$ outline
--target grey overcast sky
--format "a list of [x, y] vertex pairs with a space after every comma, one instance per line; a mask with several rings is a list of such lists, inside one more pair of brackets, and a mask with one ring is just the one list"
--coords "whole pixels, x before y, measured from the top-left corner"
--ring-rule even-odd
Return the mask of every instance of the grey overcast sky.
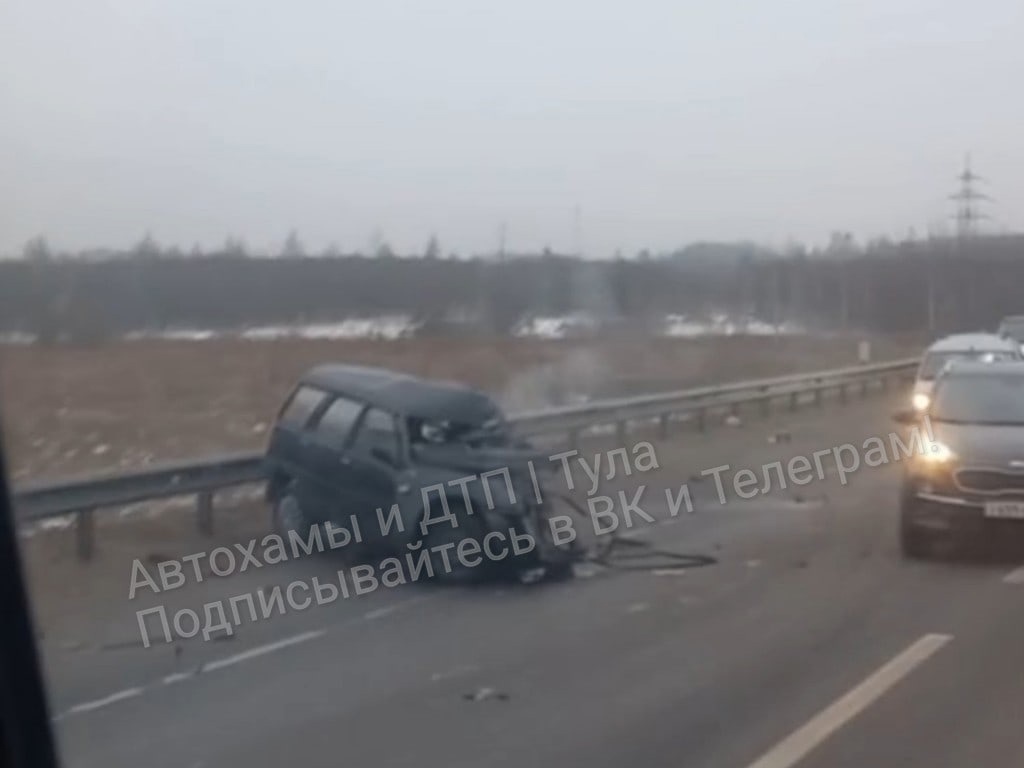
[[509, 250], [574, 247], [574, 207], [579, 206], [582, 246], [591, 255], [665, 249], [699, 239], [821, 242], [835, 228], [860, 236], [922, 234], [949, 216], [955, 175], [968, 149], [999, 203], [991, 208], [997, 230], [1024, 229], [1024, 3], [1019, 0], [671, 0], [432, 0], [6, 0], [0, 9], [0, 252], [19, 253], [26, 238], [43, 232], [57, 248], [131, 245], [148, 230], [163, 244], [217, 246], [231, 233], [258, 250], [275, 249], [293, 226], [312, 252], [334, 241], [345, 250], [366, 248], [377, 233], [399, 251], [419, 250], [434, 232], [446, 251], [493, 251], [503, 221]]

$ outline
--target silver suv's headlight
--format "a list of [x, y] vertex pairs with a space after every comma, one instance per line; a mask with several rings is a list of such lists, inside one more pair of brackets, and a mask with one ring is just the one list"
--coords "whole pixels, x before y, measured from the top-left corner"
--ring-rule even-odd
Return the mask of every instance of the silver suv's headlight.
[[929, 464], [946, 464], [955, 460], [957, 456], [949, 446], [939, 441], [930, 441], [924, 445], [924, 453], [920, 455], [921, 460]]

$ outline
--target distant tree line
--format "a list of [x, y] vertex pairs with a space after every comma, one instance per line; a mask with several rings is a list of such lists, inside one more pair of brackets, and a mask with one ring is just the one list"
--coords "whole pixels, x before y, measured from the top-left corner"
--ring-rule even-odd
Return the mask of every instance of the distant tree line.
[[189, 327], [227, 330], [255, 325], [336, 321], [349, 317], [394, 313], [411, 316], [436, 332], [508, 332], [523, 316], [587, 312], [609, 319], [644, 322], [667, 313], [697, 315], [717, 311], [750, 314], [773, 324], [787, 322], [827, 329], [936, 332], [992, 326], [1005, 314], [1024, 313], [1024, 236], [872, 242], [862, 246], [840, 233], [825, 248], [810, 250], [795, 245], [778, 252], [748, 244], [695, 244], [669, 254], [642, 252], [631, 258], [588, 260], [552, 253], [471, 259], [445, 258], [433, 236], [421, 255], [400, 258], [382, 241], [371, 255], [343, 254], [334, 245], [320, 255], [308, 257], [296, 233], [290, 233], [279, 258], [252, 258], [241, 240], [229, 239], [217, 253], [163, 249], [148, 236], [130, 251], [54, 255], [41, 237], [27, 243], [22, 258], [0, 261], [0, 331], [30, 333], [42, 340], [97, 341], [131, 331]]

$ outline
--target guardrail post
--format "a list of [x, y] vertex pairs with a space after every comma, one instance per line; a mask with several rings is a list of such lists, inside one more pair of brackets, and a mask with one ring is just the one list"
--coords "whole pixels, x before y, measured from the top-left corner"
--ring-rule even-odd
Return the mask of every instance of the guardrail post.
[[838, 398], [841, 403], [847, 403], [847, 385], [844, 383], [839, 385], [838, 392]]
[[569, 447], [576, 449], [579, 445], [580, 431], [577, 427], [568, 431], [568, 439]]
[[616, 440], [618, 445], [624, 445], [626, 439], [627, 429], [627, 420], [623, 420], [616, 422], [615, 427]]
[[789, 411], [795, 411], [798, 409], [799, 401], [799, 393], [795, 391], [790, 395], [789, 402]]
[[767, 395], [761, 399], [761, 414], [766, 417], [770, 414], [771, 408], [771, 397]]
[[814, 390], [813, 395], [813, 401], [816, 406], [822, 406], [822, 388], [819, 384]]
[[94, 518], [92, 509], [88, 509], [78, 511], [75, 518], [76, 552], [79, 559], [86, 562], [92, 558], [94, 550]]
[[659, 417], [659, 436], [661, 439], [665, 439], [669, 438], [671, 414], [666, 412]]
[[882, 391], [886, 391], [888, 387], [888, 376], [884, 374], [880, 377], [880, 386]]
[[861, 396], [866, 397], [868, 393], [869, 389], [869, 380], [865, 378], [861, 383]]
[[199, 494], [197, 498], [197, 526], [200, 533], [206, 536], [212, 535], [213, 531], [213, 491], [206, 491]]
[[696, 425], [699, 432], [706, 432], [706, 408], [701, 407], [696, 410]]

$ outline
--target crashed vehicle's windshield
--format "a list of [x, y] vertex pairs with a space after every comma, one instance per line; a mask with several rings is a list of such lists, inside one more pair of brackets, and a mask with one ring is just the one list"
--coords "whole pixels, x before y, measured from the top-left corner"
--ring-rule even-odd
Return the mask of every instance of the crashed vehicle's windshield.
[[429, 444], [493, 442], [507, 437], [507, 431], [500, 415], [487, 420], [470, 422], [448, 419], [435, 420], [412, 417], [408, 418], [410, 440], [413, 445], [424, 443]]
[[492, 399], [479, 392], [436, 390], [425, 387], [419, 398], [412, 397], [406, 406], [406, 423], [410, 444], [414, 448], [419, 445], [458, 444], [470, 445], [499, 442], [508, 440], [510, 433], [506, 417], [499, 405]]

